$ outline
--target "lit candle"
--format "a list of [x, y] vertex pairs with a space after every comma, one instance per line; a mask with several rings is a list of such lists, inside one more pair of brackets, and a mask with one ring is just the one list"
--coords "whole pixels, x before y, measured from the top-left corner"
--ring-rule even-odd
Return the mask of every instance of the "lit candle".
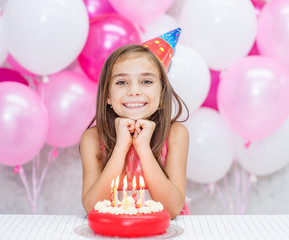
[[123, 186], [123, 201], [122, 203], [124, 208], [127, 209], [128, 202], [127, 199], [127, 191], [126, 193], [127, 187], [127, 177], [126, 174], [124, 179]]
[[133, 180], [133, 185], [132, 198], [133, 198], [135, 203], [135, 208], [137, 205], [137, 200], [136, 185], [136, 178], [134, 175]]
[[140, 189], [140, 207], [145, 206], [145, 194], [144, 189], [145, 185], [144, 180], [142, 176], [141, 175], [139, 179]]
[[111, 185], [110, 196], [111, 206], [114, 206], [115, 205], [114, 192], [114, 180], [113, 178]]
[[114, 206], [117, 206], [118, 204], [118, 189], [119, 181], [119, 177], [118, 175], [115, 182], [114, 193]]

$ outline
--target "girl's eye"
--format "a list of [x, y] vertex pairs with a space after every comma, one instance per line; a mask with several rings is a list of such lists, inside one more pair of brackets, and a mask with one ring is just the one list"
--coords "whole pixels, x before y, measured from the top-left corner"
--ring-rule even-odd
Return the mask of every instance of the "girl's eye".
[[150, 84], [154, 83], [150, 80], [145, 80], [143, 81], [142, 82], [142, 83], [146, 84]]
[[127, 84], [127, 82], [123, 80], [120, 80], [115, 83], [118, 85], [123, 85]]

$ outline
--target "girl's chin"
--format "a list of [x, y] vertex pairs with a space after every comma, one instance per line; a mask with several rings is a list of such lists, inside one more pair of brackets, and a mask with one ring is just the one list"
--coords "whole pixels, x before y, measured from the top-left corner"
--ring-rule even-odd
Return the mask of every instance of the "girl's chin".
[[136, 121], [137, 120], [141, 119], [145, 119], [145, 117], [137, 116], [129, 116], [125, 117]]
[[146, 119], [147, 117], [148, 116], [140, 115], [126, 115], [122, 116], [119, 116], [123, 118], [128, 118], [133, 120]]

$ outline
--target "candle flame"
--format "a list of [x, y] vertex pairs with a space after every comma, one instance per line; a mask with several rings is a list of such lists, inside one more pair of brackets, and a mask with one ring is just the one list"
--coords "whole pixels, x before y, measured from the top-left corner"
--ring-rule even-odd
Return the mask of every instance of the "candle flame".
[[140, 187], [144, 188], [145, 185], [144, 180], [142, 176], [140, 176], [139, 181]]
[[125, 175], [124, 182], [124, 188], [126, 191], [127, 187], [127, 175]]
[[119, 174], [116, 179], [115, 186], [117, 188], [118, 188], [119, 182]]
[[111, 189], [113, 189], [114, 185], [114, 180], [113, 178], [111, 185]]
[[136, 176], [134, 176], [133, 179], [133, 190], [137, 189], [136, 188]]

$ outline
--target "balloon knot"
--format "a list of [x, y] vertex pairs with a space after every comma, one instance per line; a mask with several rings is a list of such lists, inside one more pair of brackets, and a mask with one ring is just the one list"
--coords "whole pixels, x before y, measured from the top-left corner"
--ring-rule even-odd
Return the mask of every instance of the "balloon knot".
[[20, 170], [20, 166], [15, 166], [13, 170], [14, 173], [18, 174]]
[[245, 148], [249, 148], [251, 144], [251, 141], [249, 141], [244, 144]]
[[19, 165], [16, 165], [13, 170], [14, 173], [18, 174], [22, 172], [23, 172], [23, 168]]
[[58, 157], [58, 152], [57, 148], [54, 148], [52, 152], [52, 156], [54, 157]]

